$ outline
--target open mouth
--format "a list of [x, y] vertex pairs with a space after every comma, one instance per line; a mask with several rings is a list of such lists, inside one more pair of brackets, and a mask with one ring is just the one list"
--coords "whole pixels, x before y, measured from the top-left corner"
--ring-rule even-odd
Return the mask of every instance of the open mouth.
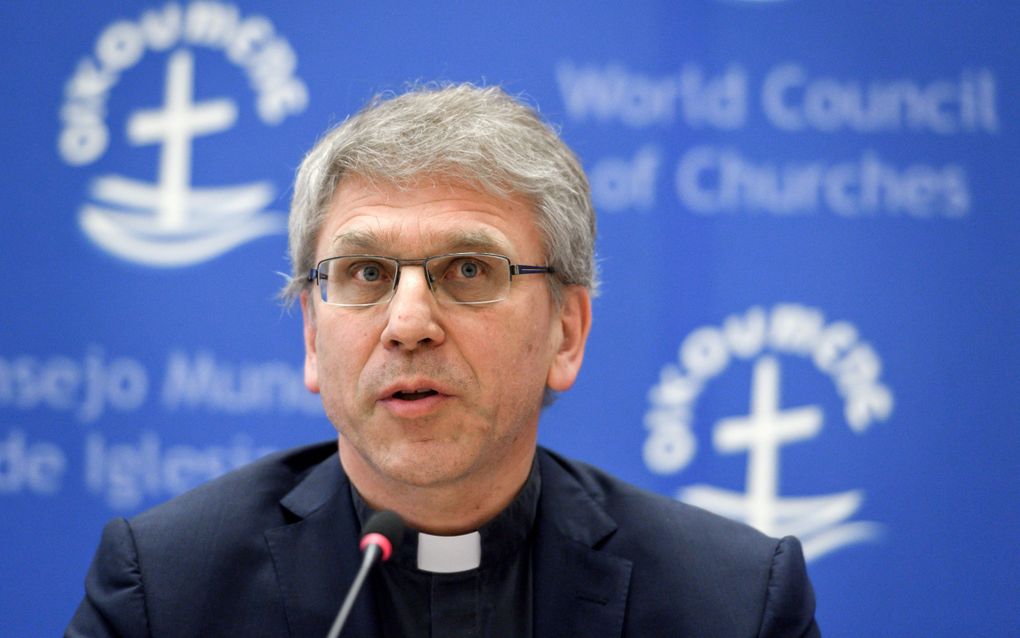
[[415, 401], [439, 394], [438, 392], [432, 389], [421, 389], [414, 391], [398, 391], [393, 394], [393, 398], [403, 401]]

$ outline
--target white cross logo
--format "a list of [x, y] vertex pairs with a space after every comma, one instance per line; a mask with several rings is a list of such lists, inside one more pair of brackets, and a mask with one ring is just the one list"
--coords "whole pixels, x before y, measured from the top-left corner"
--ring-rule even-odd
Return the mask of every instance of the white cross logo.
[[846, 522], [863, 504], [863, 491], [854, 490], [828, 495], [801, 497], [781, 497], [779, 491], [780, 462], [779, 451], [785, 445], [814, 438], [820, 433], [824, 418], [820, 406], [812, 405], [786, 409], [780, 409], [781, 386], [779, 361], [773, 356], [765, 355], [757, 360], [753, 368], [750, 411], [748, 415], [725, 418], [717, 422], [713, 435], [713, 445], [722, 454], [749, 453], [745, 494], [705, 485], [693, 485], [681, 491], [680, 499], [732, 518], [744, 521], [771, 536], [797, 535], [803, 543], [805, 556], [809, 561], [843, 546], [872, 538], [880, 532], [880, 525], [868, 522]]
[[779, 448], [784, 444], [810, 439], [819, 433], [823, 420], [822, 410], [817, 406], [809, 406], [781, 411], [779, 407], [780, 387], [779, 366], [775, 357], [766, 356], [759, 359], [754, 366], [752, 386], [751, 413], [747, 416], [726, 418], [718, 422], [713, 439], [716, 449], [723, 453], [749, 452], [746, 486], [747, 494], [747, 522], [767, 534], [777, 534], [776, 520], [779, 474]]
[[232, 100], [222, 98], [197, 104], [193, 103], [193, 85], [194, 65], [193, 56], [189, 50], [178, 50], [168, 60], [165, 90], [165, 104], [164, 108], [137, 112], [128, 120], [127, 131], [129, 141], [136, 145], [162, 143], [159, 171], [158, 225], [163, 229], [178, 231], [188, 227], [188, 196], [191, 189], [191, 142], [194, 137], [224, 131], [233, 126], [237, 117], [237, 108]]
[[153, 266], [173, 267], [191, 264], [211, 258], [256, 237], [286, 232], [285, 215], [263, 210], [274, 198], [273, 188], [265, 181], [234, 186], [195, 188], [191, 185], [192, 143], [196, 137], [229, 130], [237, 120], [237, 106], [228, 97], [194, 102], [194, 59], [190, 51], [182, 49], [172, 54], [168, 61], [163, 104], [160, 108], [137, 111], [127, 121], [127, 138], [134, 146], [161, 144], [157, 183], [153, 184], [118, 175], [108, 175], [95, 179], [92, 186], [93, 202], [82, 208], [81, 223], [86, 233], [102, 247], [123, 258]]

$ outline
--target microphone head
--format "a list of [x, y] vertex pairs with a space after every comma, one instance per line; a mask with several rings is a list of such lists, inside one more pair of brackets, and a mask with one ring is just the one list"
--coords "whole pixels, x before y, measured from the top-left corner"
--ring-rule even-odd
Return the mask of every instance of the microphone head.
[[403, 540], [405, 527], [403, 521], [394, 511], [383, 510], [374, 513], [368, 520], [364, 526], [360, 546], [363, 551], [368, 545], [375, 544], [381, 548], [383, 561], [387, 560], [393, 553], [398, 550]]

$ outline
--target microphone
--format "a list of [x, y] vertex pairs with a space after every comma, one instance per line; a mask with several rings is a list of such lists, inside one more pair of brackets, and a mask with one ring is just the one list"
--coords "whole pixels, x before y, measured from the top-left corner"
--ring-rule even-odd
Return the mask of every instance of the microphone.
[[404, 523], [394, 511], [384, 510], [375, 513], [369, 518], [364, 527], [360, 547], [363, 552], [363, 561], [326, 638], [338, 638], [338, 637], [368, 574], [374, 564], [380, 560], [385, 562], [400, 547], [404, 534]]

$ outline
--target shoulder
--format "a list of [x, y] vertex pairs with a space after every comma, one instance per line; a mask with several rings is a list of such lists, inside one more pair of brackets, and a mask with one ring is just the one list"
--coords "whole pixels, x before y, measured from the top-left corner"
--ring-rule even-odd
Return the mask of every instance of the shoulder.
[[685, 503], [640, 488], [621, 480], [594, 466], [542, 449], [541, 454], [548, 460], [543, 466], [543, 485], [546, 485], [546, 467], [553, 467], [576, 484], [616, 522], [618, 528], [614, 535], [624, 537], [616, 542], [642, 540], [641, 544], [697, 546], [702, 549], [708, 550], [717, 545], [724, 545], [731, 554], [734, 547], [744, 548], [750, 554], [770, 554], [777, 541], [748, 526]]
[[583, 501], [612, 521], [612, 532], [605, 535], [596, 548], [628, 560], [632, 567], [628, 600], [628, 627], [682, 627], [689, 635], [712, 636], [751, 635], [774, 636], [817, 636], [814, 620], [814, 596], [799, 543], [795, 538], [774, 539], [751, 527], [704, 510], [633, 486], [599, 469], [546, 450], [540, 450], [543, 495], [547, 487], [559, 491], [573, 490], [570, 503], [578, 507]]
[[336, 441], [295, 448], [270, 454], [198, 487], [132, 518], [129, 522], [136, 536], [169, 528], [183, 528], [191, 530], [190, 535], [214, 527], [221, 531], [235, 526], [253, 528], [283, 523], [278, 502], [308, 475], [316, 467], [331, 458], [336, 458]]
[[291, 523], [291, 513], [280, 503], [299, 486], [308, 486], [308, 477], [323, 474], [322, 469], [330, 469], [329, 463], [335, 460], [335, 475], [330, 472], [331, 484], [319, 490], [324, 500], [340, 488], [342, 475], [336, 453], [336, 442], [302, 447], [270, 454], [129, 519], [118, 519], [107, 525], [100, 551], [117, 538], [121, 547], [129, 547], [145, 564], [152, 580], [158, 572], [167, 577], [186, 572], [211, 573], [223, 565], [240, 564], [262, 557], [265, 552], [265, 531]]
[[[282, 603], [272, 595], [277, 588], [265, 532], [291, 522], [281, 502], [307, 484], [325, 500], [343, 484], [335, 441], [271, 454], [128, 520], [119, 517], [107, 524], [86, 579], [86, 595], [68, 629], [68, 635], [203, 635], [204, 630], [227, 618], [252, 628], [251, 635], [281, 633]], [[251, 600], [264, 601], [257, 609], [251, 608]], [[327, 464], [334, 458], [335, 470]]]

